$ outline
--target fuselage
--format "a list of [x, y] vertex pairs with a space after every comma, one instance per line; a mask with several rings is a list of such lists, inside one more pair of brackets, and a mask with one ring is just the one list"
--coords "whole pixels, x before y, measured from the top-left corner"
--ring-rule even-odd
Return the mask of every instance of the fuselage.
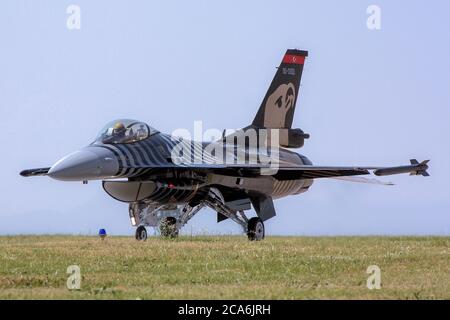
[[[224, 161], [229, 166], [237, 163], [240, 149], [245, 150], [244, 166], [252, 166], [249, 160], [255, 152], [259, 154], [263, 153], [267, 158], [267, 152], [239, 146], [216, 146], [216, 150], [223, 147], [223, 153], [221, 159], [216, 154], [206, 151], [211, 149], [211, 143], [198, 143], [183, 139], [159, 132], [155, 132], [145, 139], [130, 143], [105, 143], [98, 140], [86, 147], [65, 157], [53, 165], [47, 175], [58, 180], [75, 181], [100, 180], [112, 181], [117, 180], [124, 180], [138, 182], [147, 182], [147, 193], [145, 193], [145, 200], [162, 203], [182, 203], [188, 201], [203, 189], [213, 186], [250, 193], [262, 193], [275, 199], [307, 191], [313, 181], [312, 179], [277, 179], [276, 175], [257, 174], [244, 176], [221, 170]], [[277, 164], [285, 167], [291, 165], [312, 165], [311, 161], [307, 157], [279, 147], [276, 157]], [[205, 169], [203, 173], [195, 172], [191, 170], [192, 165], [218, 168], [213, 171]], [[179, 152], [180, 146], [184, 147], [184, 152]], [[270, 155], [272, 161], [276, 156]], [[175, 167], [174, 162], [179, 162]]]

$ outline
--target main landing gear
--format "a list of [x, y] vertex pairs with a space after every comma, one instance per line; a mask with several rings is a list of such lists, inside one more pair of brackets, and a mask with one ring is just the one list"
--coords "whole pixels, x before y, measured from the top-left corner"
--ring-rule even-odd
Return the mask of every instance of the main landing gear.
[[145, 227], [141, 225], [142, 226], [138, 226], [136, 230], [135, 235], [136, 240], [141, 241], [146, 241], [147, 239], [147, 232]]
[[137, 241], [145, 241], [147, 237], [146, 227], [149, 226], [158, 228], [163, 238], [174, 238], [178, 237], [180, 229], [199, 211], [204, 207], [208, 207], [225, 217], [231, 219], [242, 227], [242, 231], [246, 233], [250, 241], [259, 241], [264, 239], [265, 235], [265, 229], [263, 221], [259, 217], [247, 218], [243, 210], [236, 210], [226, 205], [220, 192], [216, 188], [211, 188], [203, 201], [190, 203], [181, 206], [173, 205], [158, 205], [143, 203], [131, 203], [129, 207], [129, 212], [132, 225], [137, 227], [135, 236]]
[[259, 241], [264, 239], [265, 235], [265, 229], [263, 221], [258, 217], [253, 217], [248, 221], [247, 232], [248, 239], [251, 241]]

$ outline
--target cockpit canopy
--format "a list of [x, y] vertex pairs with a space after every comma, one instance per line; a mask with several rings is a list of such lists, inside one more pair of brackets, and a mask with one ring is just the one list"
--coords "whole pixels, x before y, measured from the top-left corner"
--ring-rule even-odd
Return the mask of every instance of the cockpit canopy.
[[144, 123], [135, 120], [127, 119], [118, 119], [110, 122], [104, 126], [97, 137], [95, 142], [99, 143], [110, 144], [117, 144], [132, 143], [140, 141], [146, 139], [150, 136], [158, 131]]

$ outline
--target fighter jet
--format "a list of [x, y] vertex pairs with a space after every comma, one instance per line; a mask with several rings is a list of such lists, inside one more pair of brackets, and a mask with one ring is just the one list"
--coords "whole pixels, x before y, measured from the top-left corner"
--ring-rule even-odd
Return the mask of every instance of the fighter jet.
[[[216, 211], [218, 223], [228, 218], [239, 224], [250, 240], [262, 240], [265, 236], [264, 222], [277, 214], [272, 200], [307, 192], [315, 179], [335, 178], [359, 182], [382, 183], [377, 180], [355, 176], [374, 174], [380, 176], [404, 173], [427, 176], [428, 160], [422, 162], [412, 159], [410, 164], [396, 167], [330, 166], [315, 166], [307, 157], [292, 150], [303, 146], [310, 135], [298, 128], [292, 128], [293, 119], [304, 65], [309, 52], [290, 48], [285, 53], [258, 111], [252, 123], [243, 129], [228, 134], [224, 133], [212, 142], [200, 142], [163, 133], [143, 122], [127, 119], [114, 120], [106, 125], [91, 144], [62, 158], [51, 167], [23, 170], [21, 176], [44, 176], [63, 181], [78, 181], [101, 180], [104, 191], [116, 200], [128, 203], [131, 224], [136, 227], [136, 240], [147, 240], [147, 226], [159, 227], [162, 237], [177, 237], [181, 228], [202, 208], [209, 207]], [[256, 217], [248, 218], [245, 212], [253, 207]]]

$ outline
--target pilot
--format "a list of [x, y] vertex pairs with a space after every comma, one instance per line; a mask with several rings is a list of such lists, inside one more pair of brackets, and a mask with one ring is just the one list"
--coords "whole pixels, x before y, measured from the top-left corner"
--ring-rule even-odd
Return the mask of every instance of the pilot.
[[112, 129], [111, 135], [104, 138], [102, 142], [105, 143], [119, 143], [124, 142], [124, 140], [126, 136], [126, 129], [123, 123], [119, 122], [116, 122]]
[[119, 122], [117, 122], [114, 126], [112, 135], [115, 141], [119, 142], [123, 140], [125, 137], [126, 129], [123, 123]]

